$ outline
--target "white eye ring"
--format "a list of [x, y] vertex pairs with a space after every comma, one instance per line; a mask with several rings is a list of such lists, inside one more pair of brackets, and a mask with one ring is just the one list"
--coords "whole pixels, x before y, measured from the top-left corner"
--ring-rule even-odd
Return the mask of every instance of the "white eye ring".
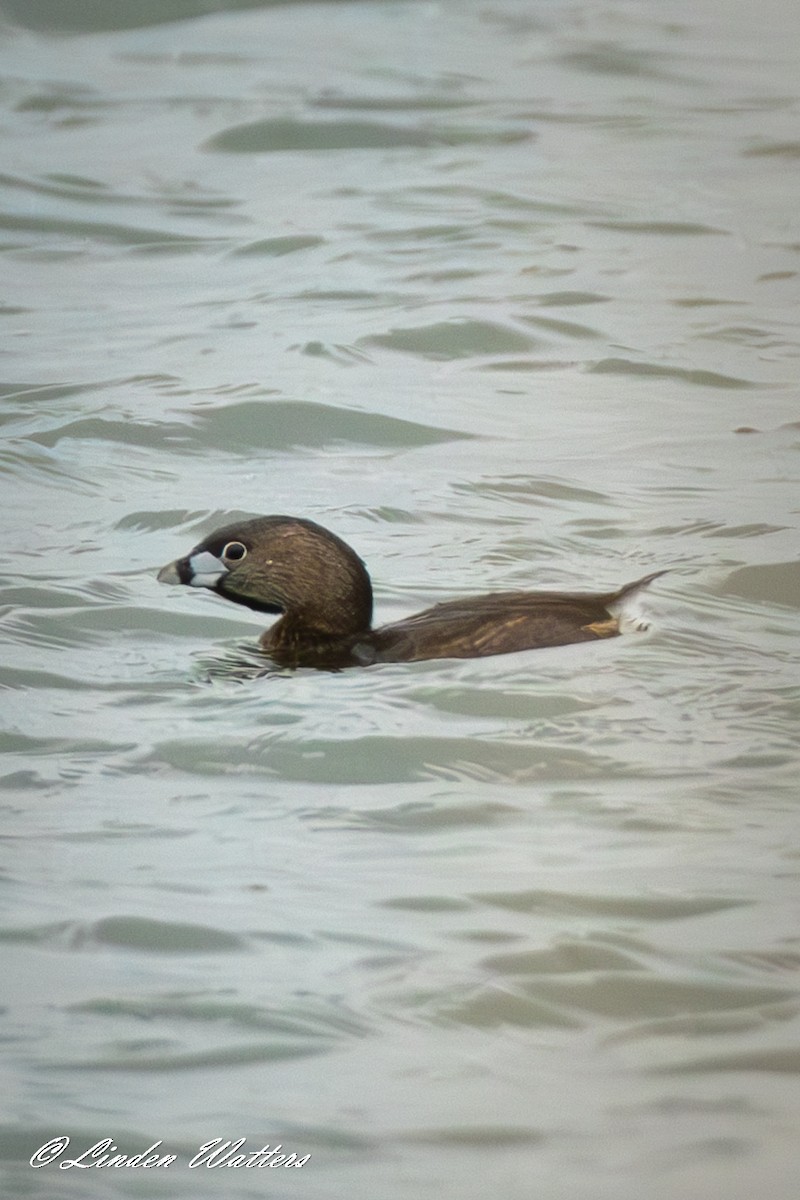
[[226, 544], [222, 551], [222, 555], [223, 559], [236, 562], [240, 561], [245, 558], [248, 552], [246, 546], [242, 543], [238, 541], [233, 541]]

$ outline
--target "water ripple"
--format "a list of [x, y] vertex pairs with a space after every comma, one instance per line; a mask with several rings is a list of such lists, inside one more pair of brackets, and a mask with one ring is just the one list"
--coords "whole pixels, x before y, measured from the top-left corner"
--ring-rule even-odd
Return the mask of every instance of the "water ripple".
[[217, 134], [206, 143], [206, 149], [231, 153], [258, 153], [392, 149], [512, 143], [529, 141], [532, 135], [528, 130], [507, 128], [490, 131], [449, 126], [430, 127], [383, 123], [376, 121], [334, 120], [314, 121], [307, 119], [270, 118], [264, 120], [231, 127]]

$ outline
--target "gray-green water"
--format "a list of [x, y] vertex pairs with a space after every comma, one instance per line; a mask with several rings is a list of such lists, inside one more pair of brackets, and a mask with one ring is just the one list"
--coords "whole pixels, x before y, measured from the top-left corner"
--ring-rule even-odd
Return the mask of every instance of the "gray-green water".
[[[283, 5], [5, 0], [0, 53], [3, 439], [2, 668], [5, 701], [2, 900], [3, 1088], [0, 1152], [6, 1196], [479, 1200], [750, 1200], [754, 1193], [795, 1200], [800, 1109], [798, 400], [798, 12], [795, 2], [507, 0]], [[371, 567], [381, 622], [449, 596], [518, 587], [609, 588], [652, 569], [671, 568], [649, 595], [651, 635], [484, 660], [239, 679], [227, 667], [256, 643], [261, 620], [205, 594], [157, 586], [154, 572], [223, 520], [259, 511], [309, 515], [349, 540]], [[160, 1142], [170, 1168], [33, 1169], [36, 1149], [63, 1134], [73, 1158], [107, 1137], [127, 1155]], [[302, 1170], [189, 1167], [197, 1148], [217, 1137], [312, 1155]]]

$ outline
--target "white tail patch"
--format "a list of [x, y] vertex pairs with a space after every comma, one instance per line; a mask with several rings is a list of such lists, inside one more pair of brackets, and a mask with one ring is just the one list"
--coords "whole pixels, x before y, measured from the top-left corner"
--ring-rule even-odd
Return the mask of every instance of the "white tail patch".
[[642, 595], [653, 579], [665, 572], [657, 572], [623, 588], [616, 598], [607, 604], [607, 610], [617, 619], [620, 633], [644, 633], [650, 630], [652, 624], [645, 613], [642, 601]]

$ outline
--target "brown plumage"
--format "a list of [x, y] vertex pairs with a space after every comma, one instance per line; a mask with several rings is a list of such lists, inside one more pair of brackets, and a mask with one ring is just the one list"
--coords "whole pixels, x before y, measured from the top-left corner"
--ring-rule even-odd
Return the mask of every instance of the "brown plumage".
[[280, 666], [307, 666], [328, 669], [377, 663], [446, 658], [470, 658], [599, 639], [619, 634], [626, 602], [663, 572], [656, 572], [612, 592], [597, 594], [546, 592], [506, 592], [444, 602], [396, 623], [372, 629], [372, 584], [363, 562], [345, 542], [312, 521], [286, 516], [266, 516], [227, 526], [202, 541], [186, 557], [164, 567], [157, 576], [161, 582], [209, 588], [221, 596], [260, 612], [280, 614], [280, 618], [260, 639], [261, 648]]

